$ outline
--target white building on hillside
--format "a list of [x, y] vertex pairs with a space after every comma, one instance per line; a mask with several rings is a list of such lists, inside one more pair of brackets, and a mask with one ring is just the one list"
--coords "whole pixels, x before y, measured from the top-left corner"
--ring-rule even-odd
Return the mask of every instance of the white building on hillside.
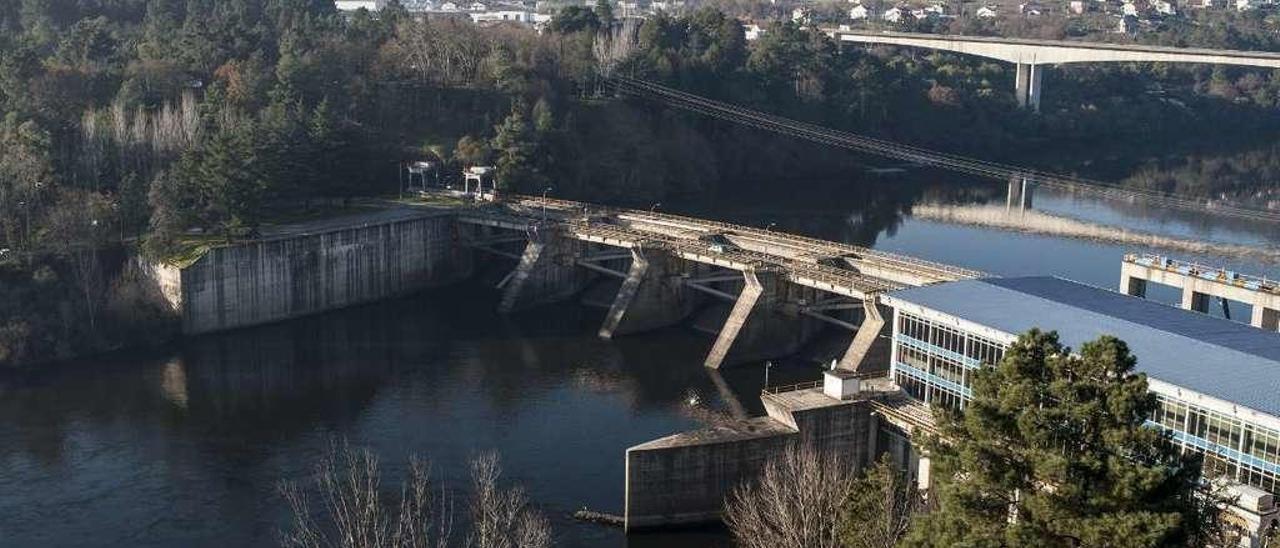
[[870, 15], [870, 11], [863, 5], [860, 3], [850, 9], [849, 14], [850, 19], [855, 20], [860, 20], [867, 19]]
[[335, 0], [335, 6], [338, 10], [343, 12], [356, 11], [361, 9], [365, 9], [369, 11], [377, 11], [383, 8], [386, 4], [388, 0]]
[[484, 23], [511, 22], [527, 24], [533, 24], [535, 21], [533, 12], [515, 10], [494, 10], [496, 11], [474, 12], [469, 14], [474, 23]]
[[895, 6], [890, 8], [884, 12], [882, 18], [886, 21], [898, 23], [900, 21], [909, 14], [899, 7]]
[[975, 13], [976, 16], [980, 18], [994, 18], [999, 15], [996, 7], [990, 5], [986, 5], [979, 8]]

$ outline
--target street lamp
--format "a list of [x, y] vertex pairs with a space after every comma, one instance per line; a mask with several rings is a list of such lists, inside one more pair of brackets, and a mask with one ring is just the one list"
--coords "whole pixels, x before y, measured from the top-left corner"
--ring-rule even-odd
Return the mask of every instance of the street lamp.
[[545, 224], [546, 219], [546, 215], [547, 199], [548, 193], [552, 191], [553, 187], [548, 186], [542, 190], [542, 220]]
[[772, 361], [766, 361], [765, 363], [764, 386], [763, 385], [764, 390], [767, 390], [769, 386], [769, 374], [770, 370], [773, 365]]
[[772, 256], [772, 233], [773, 229], [777, 226], [777, 222], [770, 222], [766, 227], [766, 231], [768, 235], [766, 242], [766, 252]]

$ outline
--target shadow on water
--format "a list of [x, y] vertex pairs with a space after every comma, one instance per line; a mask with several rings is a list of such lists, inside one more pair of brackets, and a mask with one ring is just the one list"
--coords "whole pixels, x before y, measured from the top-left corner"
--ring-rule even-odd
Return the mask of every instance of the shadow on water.
[[[570, 302], [504, 318], [495, 313], [497, 295], [490, 288], [469, 285], [299, 320], [191, 339], [173, 352], [124, 354], [71, 364], [0, 383], [0, 545], [90, 545], [120, 543], [144, 546], [240, 545], [271, 546], [288, 516], [274, 490], [279, 480], [302, 478], [333, 439], [346, 438], [381, 455], [390, 485], [402, 477], [409, 455], [427, 455], [445, 486], [460, 491], [466, 486], [466, 461], [481, 450], [501, 451], [510, 478], [521, 483], [551, 518], [563, 546], [716, 546], [727, 539], [718, 529], [626, 537], [618, 530], [574, 521], [568, 515], [580, 508], [621, 513], [625, 449], [633, 444], [701, 425], [700, 419], [720, 413], [725, 393], [759, 410], [760, 367], [725, 371], [722, 386], [700, 365], [711, 339], [681, 327], [607, 342], [595, 337], [602, 313]], [[779, 366], [775, 378], [812, 375], [812, 368]]]

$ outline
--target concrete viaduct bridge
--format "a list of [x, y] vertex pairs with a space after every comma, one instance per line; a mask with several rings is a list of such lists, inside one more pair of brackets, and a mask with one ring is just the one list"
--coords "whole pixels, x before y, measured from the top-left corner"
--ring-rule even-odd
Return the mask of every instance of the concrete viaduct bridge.
[[460, 242], [473, 250], [516, 260], [516, 266], [498, 285], [503, 292], [500, 308], [506, 312], [564, 299], [583, 291], [592, 278], [611, 277], [622, 281], [598, 334], [604, 338], [674, 325], [689, 317], [699, 301], [709, 298], [731, 303], [730, 311], [704, 363], [716, 369], [727, 363], [776, 357], [797, 351], [821, 325], [834, 325], [855, 333], [839, 364], [841, 369], [864, 372], [863, 361], [886, 340], [889, 326], [875, 299], [882, 292], [900, 288], [982, 276], [979, 272], [854, 246], [760, 229], [655, 212], [606, 208], [568, 201], [520, 197], [459, 213]]
[[847, 31], [828, 29], [825, 33], [841, 42], [889, 45], [923, 48], [974, 55], [1017, 64], [1015, 87], [1018, 101], [1021, 106], [1039, 110], [1044, 66], [1071, 63], [1112, 62], [1153, 62], [1196, 63], [1274, 68], [1280, 68], [1280, 53], [1232, 50], [1222, 50], [1047, 40], [887, 32]]

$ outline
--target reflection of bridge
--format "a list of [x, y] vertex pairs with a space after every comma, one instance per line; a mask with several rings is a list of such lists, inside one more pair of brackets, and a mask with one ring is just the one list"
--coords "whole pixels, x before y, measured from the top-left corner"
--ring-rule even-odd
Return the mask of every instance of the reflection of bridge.
[[[465, 241], [470, 248], [519, 260], [517, 266], [500, 284], [504, 292], [501, 307], [507, 311], [563, 298], [582, 290], [591, 274], [612, 277], [622, 282], [599, 334], [603, 337], [661, 327], [679, 322], [691, 313], [694, 296], [708, 296], [733, 303], [731, 310], [705, 363], [709, 367], [720, 367], [733, 350], [736, 355], [785, 354], [767, 347], [795, 348], [814, 330], [796, 329], [794, 321], [775, 321], [801, 316], [856, 332], [840, 366], [855, 370], [887, 326], [884, 317], [874, 303], [878, 293], [899, 288], [981, 276], [978, 272], [855, 246], [717, 222], [660, 213], [594, 207], [576, 202], [518, 197], [502, 205], [460, 213], [460, 224], [472, 227]], [[523, 252], [512, 252], [498, 246], [509, 243], [524, 243]]]
[[842, 42], [891, 45], [925, 48], [974, 55], [1017, 64], [1015, 85], [1018, 103], [1038, 110], [1040, 105], [1043, 65], [1094, 62], [1159, 62], [1192, 63], [1280, 68], [1280, 53], [1114, 44], [1083, 42], [910, 33], [827, 30], [827, 34]]

